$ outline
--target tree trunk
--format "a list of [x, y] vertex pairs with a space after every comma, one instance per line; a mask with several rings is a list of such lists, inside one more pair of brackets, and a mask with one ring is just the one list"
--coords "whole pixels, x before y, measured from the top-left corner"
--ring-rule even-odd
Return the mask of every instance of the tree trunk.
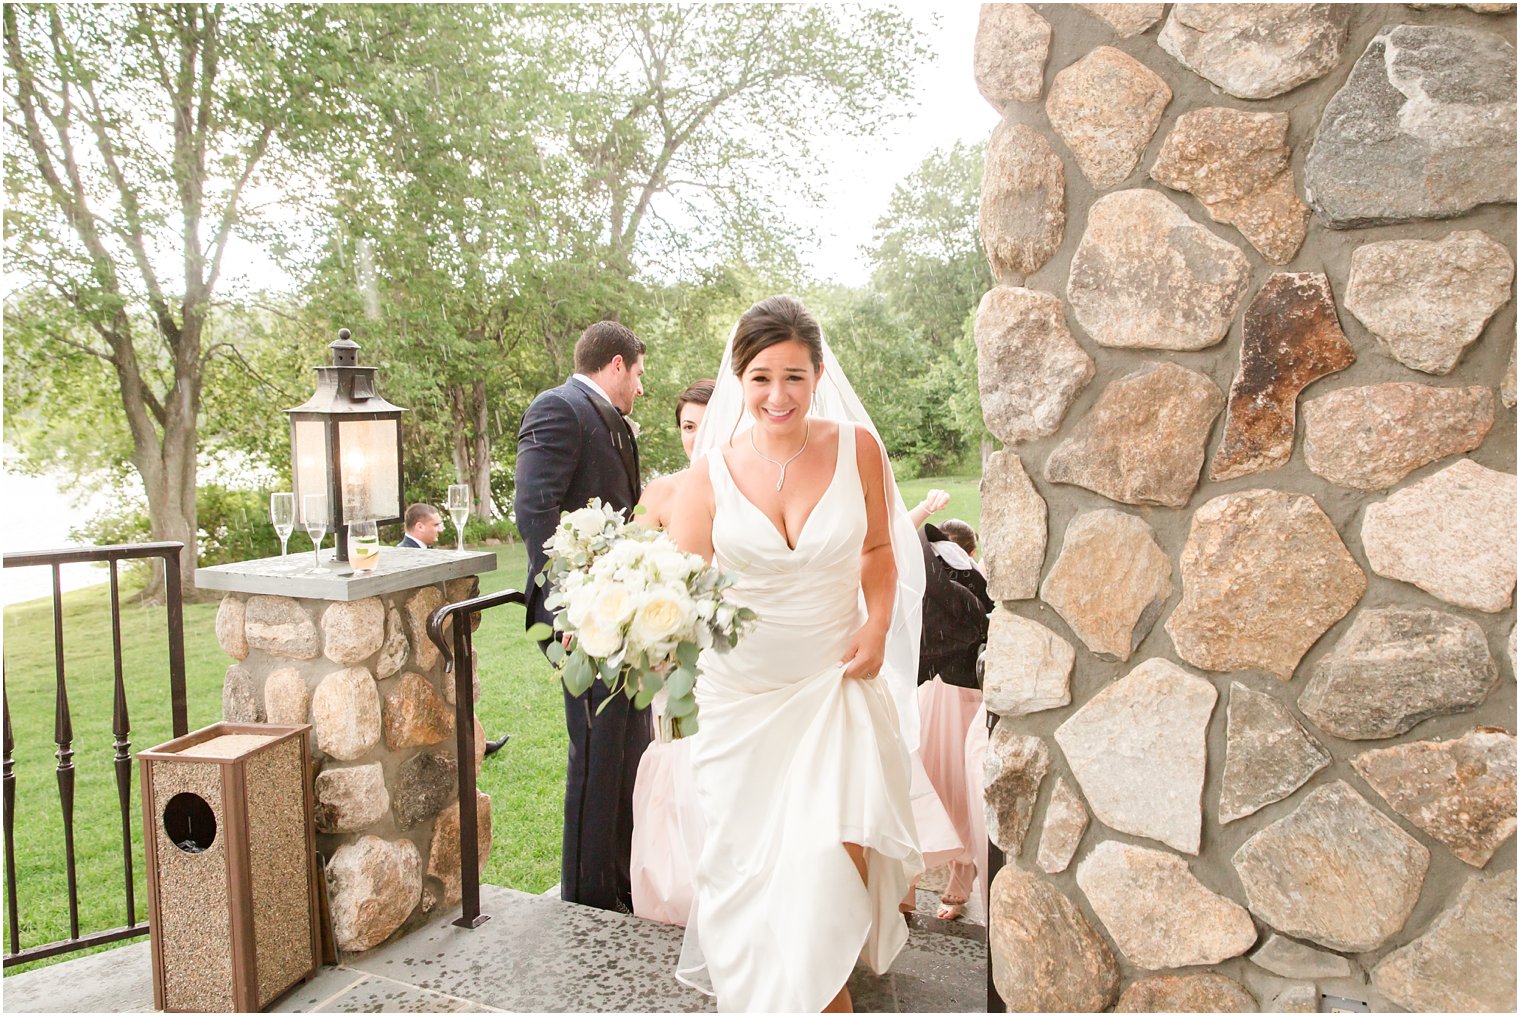
[[[198, 469], [196, 450], [198, 428], [193, 417], [188, 420], [171, 412], [161, 439], [135, 442], [133, 461], [142, 480], [148, 503], [151, 541], [177, 541], [185, 544], [180, 556], [181, 591], [188, 602], [197, 594], [194, 573], [198, 557], [198, 524], [196, 500]], [[155, 566], [143, 595], [149, 602], [162, 602], [166, 593], [162, 567]]]
[[469, 436], [469, 422], [466, 404], [466, 396], [463, 386], [458, 384], [449, 384], [446, 389], [452, 424], [451, 443], [451, 455], [456, 483], [469, 483], [472, 479], [471, 460], [471, 450]]
[[487, 521], [492, 520], [496, 514], [490, 482], [491, 463], [486, 390], [484, 380], [477, 380], [473, 385], [474, 415], [474, 470], [472, 480], [474, 489], [477, 517]]
[[491, 459], [488, 423], [488, 405], [484, 380], [475, 380], [468, 390], [463, 384], [449, 384], [447, 391], [453, 428], [451, 449], [456, 482], [469, 484], [472, 491], [474, 517], [489, 520], [494, 516], [494, 502], [490, 486]]

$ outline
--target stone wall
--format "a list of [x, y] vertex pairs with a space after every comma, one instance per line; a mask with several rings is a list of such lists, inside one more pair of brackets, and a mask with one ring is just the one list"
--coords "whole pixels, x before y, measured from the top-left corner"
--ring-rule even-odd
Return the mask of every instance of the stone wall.
[[[457, 750], [454, 726], [454, 676], [443, 672], [441, 654], [425, 633], [426, 620], [437, 607], [477, 595], [478, 578], [468, 577], [348, 602], [285, 596], [228, 594], [219, 607], [215, 627], [220, 647], [237, 661], [226, 671], [222, 714], [228, 722], [311, 723], [318, 849], [327, 859], [327, 883], [338, 948], [349, 953], [372, 949], [401, 928], [417, 924], [436, 907], [457, 904], [461, 897]], [[477, 791], [481, 870], [491, 848], [490, 797]], [[477, 773], [485, 744], [478, 719], [475, 731]]]
[[1004, 116], [990, 140], [982, 197], [982, 238], [996, 284], [975, 318], [984, 418], [1004, 446], [986, 465], [982, 541], [994, 598], [985, 698], [998, 719], [986, 765], [988, 828], [1009, 859], [992, 888], [990, 936], [995, 982], [1011, 1010], [1316, 1010], [1322, 991], [1392, 1009], [1515, 1009], [1515, 185], [1514, 5], [1324, 5], [996, 4], [983, 6], [974, 59], [980, 91]]

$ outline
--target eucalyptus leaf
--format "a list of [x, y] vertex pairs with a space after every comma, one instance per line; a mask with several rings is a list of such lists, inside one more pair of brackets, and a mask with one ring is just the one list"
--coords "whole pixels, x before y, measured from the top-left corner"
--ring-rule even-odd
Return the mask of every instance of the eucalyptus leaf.
[[536, 642], [546, 640], [552, 638], [553, 634], [553, 630], [550, 625], [542, 622], [537, 622], [528, 628], [526, 634], [528, 640]]
[[693, 690], [695, 683], [695, 673], [683, 667], [673, 672], [667, 680], [667, 687], [672, 698], [688, 696]]

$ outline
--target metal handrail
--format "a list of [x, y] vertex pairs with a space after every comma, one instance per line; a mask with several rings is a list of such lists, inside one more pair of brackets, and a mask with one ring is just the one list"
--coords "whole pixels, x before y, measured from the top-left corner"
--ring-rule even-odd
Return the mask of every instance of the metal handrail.
[[[453, 672], [455, 684], [455, 715], [459, 810], [460, 814], [461, 916], [454, 925], [474, 929], [490, 918], [480, 913], [479, 841], [478, 812], [475, 806], [477, 780], [474, 738], [474, 661], [471, 618], [487, 609], [510, 603], [526, 604], [524, 593], [510, 589], [442, 606], [429, 615], [426, 632], [442, 654], [445, 673]], [[443, 626], [454, 618], [452, 648]]]
[[[130, 725], [123, 673], [118, 564], [125, 560], [156, 558], [163, 559], [167, 616], [172, 727], [175, 738], [188, 733], [180, 560], [184, 544], [171, 542], [13, 552], [3, 554], [4, 568], [46, 566], [52, 568], [52, 612], [55, 662], [55, 712], [56, 774], [63, 820], [70, 938], [21, 950], [14, 838], [15, 797], [14, 746], [7, 691], [4, 697], [4, 752], [3, 773], [6, 897], [9, 944], [3, 966], [11, 966], [148, 933], [148, 921], [137, 921], [132, 855], [132, 779]], [[120, 811], [127, 925], [80, 936], [74, 830], [74, 733], [65, 672], [61, 569], [62, 564], [108, 562], [114, 669], [112, 725], [115, 773]]]

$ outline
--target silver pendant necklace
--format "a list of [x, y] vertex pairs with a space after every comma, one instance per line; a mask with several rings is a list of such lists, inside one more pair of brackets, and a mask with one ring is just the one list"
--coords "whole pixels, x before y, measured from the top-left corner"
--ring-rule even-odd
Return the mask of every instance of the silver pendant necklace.
[[775, 489], [781, 492], [784, 481], [787, 467], [806, 449], [810, 436], [810, 428], [811, 420], [807, 419], [804, 440], [799, 450], [784, 462], [780, 462], [767, 456], [759, 451], [754, 438], [755, 427], [751, 427], [749, 435], [752, 448], [758, 456], [773, 465], [778, 466], [780, 471]]

